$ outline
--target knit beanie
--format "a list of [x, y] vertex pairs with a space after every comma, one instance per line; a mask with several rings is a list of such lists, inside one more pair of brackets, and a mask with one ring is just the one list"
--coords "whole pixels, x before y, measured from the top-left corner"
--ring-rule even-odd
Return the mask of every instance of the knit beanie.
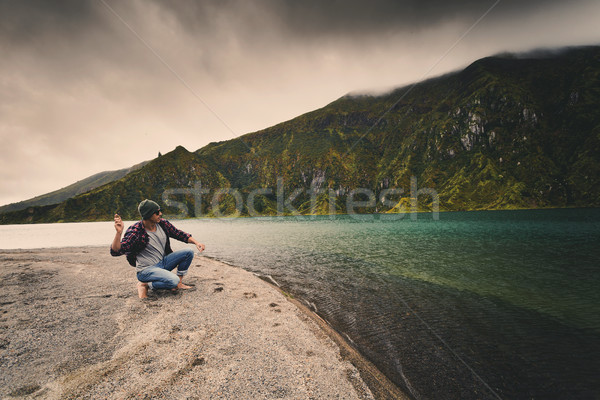
[[149, 219], [155, 212], [160, 210], [160, 206], [155, 202], [151, 200], [147, 199], [145, 199], [139, 204], [138, 209], [138, 210], [140, 214], [143, 219]]

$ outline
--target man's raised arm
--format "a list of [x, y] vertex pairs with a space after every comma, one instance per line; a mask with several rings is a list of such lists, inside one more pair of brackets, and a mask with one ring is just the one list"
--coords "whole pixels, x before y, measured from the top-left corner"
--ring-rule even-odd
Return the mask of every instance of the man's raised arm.
[[121, 237], [123, 232], [124, 226], [124, 224], [121, 218], [118, 214], [115, 214], [114, 218], [115, 224], [114, 224], [116, 231], [115, 237], [111, 245], [111, 250], [116, 253], [120, 252], [121, 248]]

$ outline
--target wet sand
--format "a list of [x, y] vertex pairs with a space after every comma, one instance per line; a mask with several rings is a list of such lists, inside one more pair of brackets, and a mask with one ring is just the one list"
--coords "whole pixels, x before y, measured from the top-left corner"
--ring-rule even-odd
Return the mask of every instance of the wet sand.
[[197, 255], [184, 282], [196, 284], [194, 291], [150, 291], [147, 301], [137, 298], [135, 272], [122, 257], [111, 257], [106, 246], [73, 248], [0, 251], [0, 398], [165, 399], [217, 399], [221, 398], [268, 399], [346, 399], [403, 398], [402, 393], [347, 344], [323, 321], [296, 301], [249, 272]]

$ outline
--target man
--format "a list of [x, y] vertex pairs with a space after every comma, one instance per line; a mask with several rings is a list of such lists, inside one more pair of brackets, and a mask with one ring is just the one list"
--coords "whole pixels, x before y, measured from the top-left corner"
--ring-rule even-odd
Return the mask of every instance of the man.
[[[195, 244], [200, 253], [205, 250], [205, 246], [197, 241], [189, 234], [179, 230], [166, 220], [161, 218], [162, 214], [160, 207], [156, 202], [146, 199], [141, 202], [138, 207], [142, 220], [129, 227], [122, 241], [121, 237], [124, 226], [123, 222], [117, 213], [114, 217], [116, 234], [111, 246], [110, 252], [112, 256], [118, 256], [126, 254], [128, 262], [136, 268], [138, 283], [138, 294], [140, 298], [147, 298], [148, 289], [192, 289], [187, 285], [183, 284], [183, 277], [187, 272], [195, 253], [189, 249], [173, 252], [170, 246], [170, 237], [183, 242]], [[177, 273], [170, 272], [177, 267]]]

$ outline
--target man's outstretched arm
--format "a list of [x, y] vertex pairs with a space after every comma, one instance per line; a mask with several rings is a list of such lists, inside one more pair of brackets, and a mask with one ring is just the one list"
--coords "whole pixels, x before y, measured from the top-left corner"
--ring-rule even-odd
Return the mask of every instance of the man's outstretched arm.
[[194, 244], [197, 248], [199, 252], [204, 251], [205, 245], [199, 242], [192, 237], [191, 234], [182, 231], [178, 229], [168, 221], [162, 218], [161, 223], [163, 227], [166, 231], [169, 236], [177, 240], [181, 241], [185, 243], [190, 243]]

